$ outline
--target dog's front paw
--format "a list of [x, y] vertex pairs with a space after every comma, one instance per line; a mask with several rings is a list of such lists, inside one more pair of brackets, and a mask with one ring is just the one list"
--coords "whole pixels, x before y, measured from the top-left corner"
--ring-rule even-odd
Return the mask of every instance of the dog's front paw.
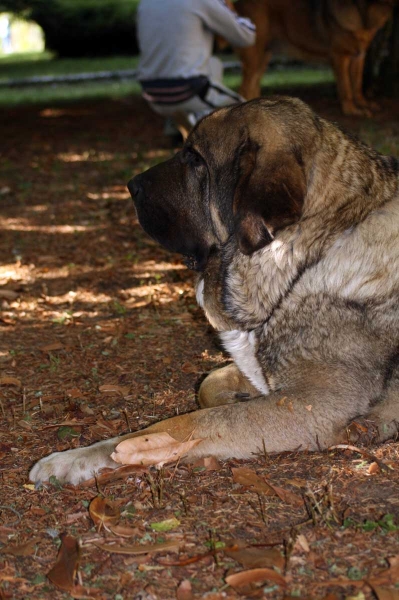
[[62, 452], [53, 453], [37, 462], [31, 470], [29, 476], [30, 480], [35, 483], [40, 483], [49, 480], [52, 476], [62, 483], [69, 483], [76, 485], [91, 478], [101, 469], [106, 467], [115, 468], [119, 465], [110, 458], [110, 456], [118, 442], [118, 439], [101, 441], [88, 447], [74, 449]]

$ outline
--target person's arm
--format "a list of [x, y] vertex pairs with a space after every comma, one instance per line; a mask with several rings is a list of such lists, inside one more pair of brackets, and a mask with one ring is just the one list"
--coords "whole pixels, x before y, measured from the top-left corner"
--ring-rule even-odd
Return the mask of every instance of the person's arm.
[[254, 44], [256, 36], [256, 28], [250, 19], [241, 17], [233, 10], [228, 6], [229, 0], [202, 0], [196, 4], [195, 9], [203, 21], [210, 30], [226, 39], [233, 47], [246, 47]]

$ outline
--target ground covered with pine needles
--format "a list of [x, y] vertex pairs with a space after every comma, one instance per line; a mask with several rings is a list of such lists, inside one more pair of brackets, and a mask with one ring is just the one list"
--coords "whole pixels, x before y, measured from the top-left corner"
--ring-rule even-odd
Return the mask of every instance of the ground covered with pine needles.
[[[193, 276], [176, 257], [156, 246], [139, 227], [125, 185], [131, 176], [170, 156], [175, 151], [162, 135], [162, 123], [138, 97], [117, 101], [7, 109], [1, 112], [0, 260], [0, 599], [84, 598], [123, 600], [189, 600], [203, 598], [214, 600], [243, 598], [398, 599], [399, 591], [399, 444], [395, 441], [359, 452], [352, 448], [312, 454], [296, 453], [268, 456], [261, 448], [251, 461], [203, 461], [193, 465], [172, 465], [161, 470], [127, 467], [101, 476], [78, 488], [53, 482], [36, 490], [27, 479], [32, 463], [53, 451], [75, 447], [140, 428], [164, 418], [196, 408], [195, 391], [206, 372], [229, 361], [194, 300]], [[304, 96], [312, 106], [384, 152], [399, 154], [399, 106], [386, 99], [382, 113], [373, 120], [341, 119], [335, 99], [316, 90]]]

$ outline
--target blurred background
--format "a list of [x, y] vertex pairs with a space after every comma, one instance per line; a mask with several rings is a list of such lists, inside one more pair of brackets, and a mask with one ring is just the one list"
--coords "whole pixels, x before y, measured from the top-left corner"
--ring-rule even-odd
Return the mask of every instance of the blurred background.
[[[103, 97], [124, 97], [140, 92], [135, 80], [135, 70], [138, 59], [138, 50], [135, 25], [138, 0], [0, 0], [0, 105], [13, 105], [56, 100]], [[368, 51], [364, 78], [366, 88], [378, 96], [397, 96], [399, 83], [399, 40], [398, 9], [396, 5], [393, 16], [376, 35]], [[328, 64], [313, 64], [289, 58], [282, 53], [274, 53], [270, 66], [261, 83], [266, 92], [278, 92], [291, 91], [292, 86], [322, 86], [320, 93], [335, 94], [332, 69]], [[226, 83], [229, 87], [238, 88], [240, 81], [240, 61], [229, 47], [223, 50], [222, 57], [225, 64]]]

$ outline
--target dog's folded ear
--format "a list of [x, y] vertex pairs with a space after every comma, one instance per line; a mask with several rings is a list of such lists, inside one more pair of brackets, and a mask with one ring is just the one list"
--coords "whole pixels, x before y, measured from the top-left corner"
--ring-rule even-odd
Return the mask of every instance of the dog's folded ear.
[[235, 224], [235, 233], [237, 237], [240, 250], [244, 254], [249, 255], [270, 243], [278, 231], [289, 225], [298, 221], [301, 215], [306, 189], [305, 176], [301, 165], [294, 152], [287, 151], [279, 153], [270, 158], [266, 150], [253, 143], [248, 143], [242, 150], [240, 160], [240, 175], [234, 192], [233, 209]]

